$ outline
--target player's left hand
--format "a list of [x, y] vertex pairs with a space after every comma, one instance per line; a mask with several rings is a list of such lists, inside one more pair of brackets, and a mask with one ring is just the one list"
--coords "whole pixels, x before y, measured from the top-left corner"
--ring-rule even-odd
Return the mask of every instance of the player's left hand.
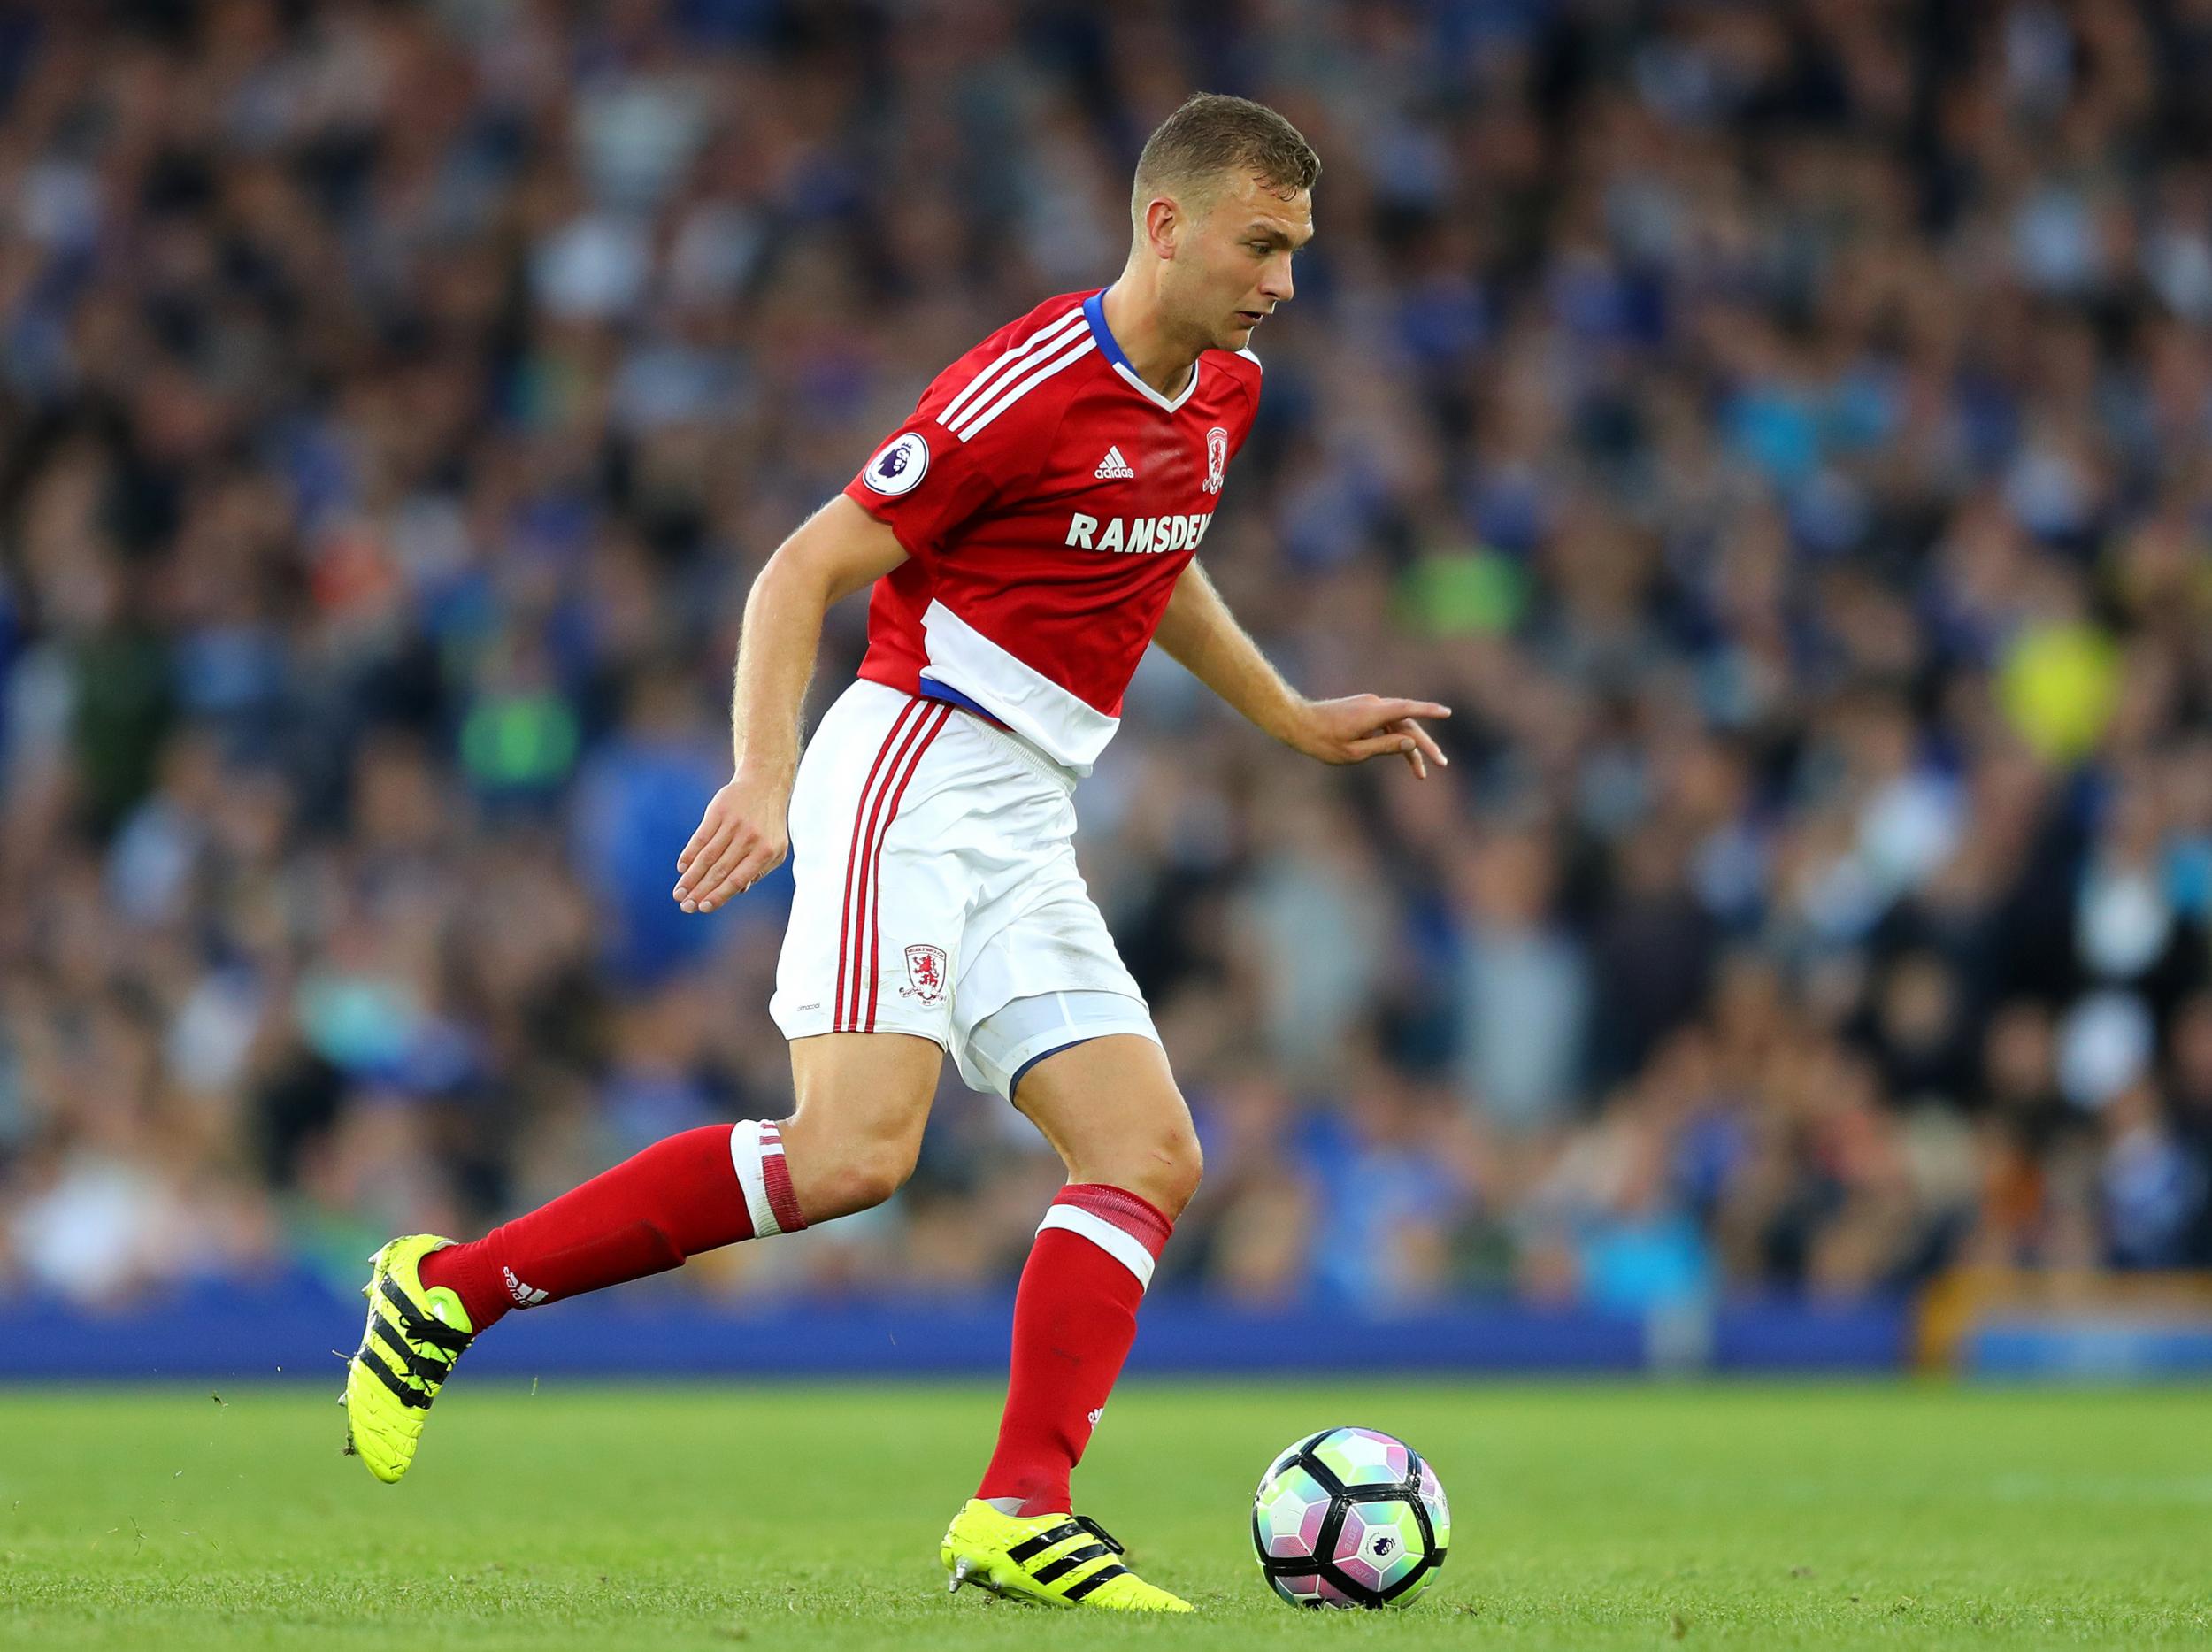
[[1332, 700], [1305, 703], [1300, 724], [1289, 741], [1294, 748], [1327, 764], [1349, 765], [1391, 754], [1402, 755], [1418, 778], [1427, 779], [1431, 764], [1443, 769], [1449, 762], [1419, 719], [1443, 719], [1452, 715], [1448, 707], [1435, 703], [1363, 695]]

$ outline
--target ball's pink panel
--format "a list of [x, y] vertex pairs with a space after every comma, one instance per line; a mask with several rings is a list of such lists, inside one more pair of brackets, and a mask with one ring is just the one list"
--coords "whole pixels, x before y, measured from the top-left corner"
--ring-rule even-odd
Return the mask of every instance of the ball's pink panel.
[[1302, 1467], [1294, 1466], [1263, 1481], [1255, 1501], [1256, 1527], [1263, 1555], [1271, 1558], [1302, 1558], [1314, 1554], [1329, 1503], [1328, 1493]]

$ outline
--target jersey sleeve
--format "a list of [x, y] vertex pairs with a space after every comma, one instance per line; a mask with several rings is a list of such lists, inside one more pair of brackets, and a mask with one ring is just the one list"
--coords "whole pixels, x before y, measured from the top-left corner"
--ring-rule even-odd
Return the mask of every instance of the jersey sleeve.
[[1045, 442], [1030, 418], [998, 419], [967, 441], [939, 423], [938, 414], [964, 384], [965, 376], [949, 369], [929, 388], [909, 418], [879, 446], [844, 489], [846, 495], [890, 527], [910, 557], [926, 563], [941, 555], [957, 538], [962, 528], [995, 502], [1018, 491], [1041, 470]]

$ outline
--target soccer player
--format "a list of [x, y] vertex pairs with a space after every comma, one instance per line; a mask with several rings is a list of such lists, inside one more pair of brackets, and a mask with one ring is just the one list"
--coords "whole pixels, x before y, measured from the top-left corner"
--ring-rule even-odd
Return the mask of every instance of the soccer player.
[[[1045, 1214], [1016, 1295], [1010, 1383], [995, 1455], [940, 1548], [952, 1580], [1023, 1600], [1112, 1610], [1190, 1610], [1119, 1563], [1120, 1546], [1072, 1510], [1069, 1484], [1132, 1343], [1140, 1300], [1201, 1172], [1199, 1143], [1147, 1009], [1076, 869], [1073, 790], [1114, 734], [1125, 689], [1148, 643], [1156, 642], [1250, 720], [1296, 749], [1334, 765], [1401, 755], [1420, 778], [1445, 760], [1419, 719], [1448, 716], [1442, 705], [1366, 695], [1315, 703], [1292, 690], [1235, 622], [1194, 557], [1257, 409], [1262, 369], [1248, 342], [1293, 289], [1292, 255], [1310, 239], [1317, 155], [1282, 116], [1235, 96], [1195, 96], [1146, 142], [1134, 173], [1132, 251], [1112, 287], [1052, 298], [984, 340], [942, 373], [847, 488], [775, 551], [749, 595], [733, 696], [735, 768], [677, 860], [682, 911], [713, 912], [777, 866], [794, 845], [795, 894], [770, 1012], [791, 1042], [796, 1106], [790, 1118], [702, 1128], [672, 1137], [472, 1243], [419, 1234], [391, 1241], [373, 1258], [368, 1326], [345, 1387], [349, 1446], [386, 1482], [406, 1472], [427, 1410], [461, 1353], [503, 1315], [675, 1267], [697, 1252], [826, 1222], [882, 1203], [910, 1173], [946, 1051], [971, 1086], [1006, 1095], [1064, 1158], [1069, 1180]], [[800, 713], [826, 609], [872, 587], [865, 660], [800, 757]]]

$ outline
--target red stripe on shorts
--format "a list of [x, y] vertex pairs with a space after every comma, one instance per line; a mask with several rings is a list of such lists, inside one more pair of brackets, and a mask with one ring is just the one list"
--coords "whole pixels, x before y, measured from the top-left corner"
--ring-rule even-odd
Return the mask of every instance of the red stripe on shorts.
[[841, 982], [849, 972], [852, 983], [849, 1007], [841, 986], [833, 1030], [859, 1030], [864, 998], [864, 981], [872, 972], [868, 946], [869, 918], [877, 896], [877, 872], [882, 836], [887, 831], [895, 810], [895, 795], [904, 790], [904, 778], [911, 776], [910, 762], [918, 760], [918, 749], [934, 732], [930, 719], [949, 716], [950, 707], [934, 707], [917, 699], [921, 712], [908, 722], [898, 746], [874, 788], [858, 845], [857, 874], [852, 881], [850, 912], [851, 943], [847, 956], [841, 958]]
[[879, 746], [856, 805], [854, 827], [849, 851], [841, 925], [836, 995], [833, 1024], [833, 1030], [843, 1030], [847, 968], [852, 934], [852, 911], [856, 886], [856, 874], [862, 864], [863, 820], [869, 818], [869, 796], [885, 764], [921, 703], [910, 700], [897, 714]]
[[[852, 1015], [845, 1015], [845, 1031], [875, 1032], [873, 1017], [869, 1026], [861, 1027], [861, 982], [864, 980], [873, 989], [879, 966], [875, 945], [870, 935], [870, 923], [880, 903], [880, 869], [883, 865], [883, 841], [892, 832], [892, 822], [898, 815], [898, 803], [923, 759], [923, 754], [955, 711], [949, 704], [933, 709], [937, 721], [926, 709], [914, 722], [876, 790], [876, 803], [867, 815], [867, 833], [861, 840], [861, 905], [852, 918]], [[846, 1013], [842, 999], [838, 1012]]]
[[[949, 704], [941, 706], [933, 722], [921, 738], [891, 796], [883, 833], [877, 837], [867, 882], [872, 891], [879, 880], [879, 862], [884, 841], [892, 820], [895, 818], [905, 790], [917, 771], [928, 747], [954, 714]], [[868, 1003], [865, 1031], [874, 1032], [879, 981], [879, 900], [864, 909], [869, 913], [869, 957], [879, 964], [868, 972]]]

